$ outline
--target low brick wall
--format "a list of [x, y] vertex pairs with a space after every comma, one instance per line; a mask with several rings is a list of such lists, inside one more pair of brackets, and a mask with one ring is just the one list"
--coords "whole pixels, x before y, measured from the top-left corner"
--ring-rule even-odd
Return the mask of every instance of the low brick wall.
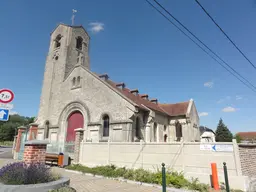
[[239, 149], [240, 159], [241, 163], [242, 173], [244, 176], [255, 177], [256, 175], [256, 144], [239, 144]]
[[25, 143], [25, 148], [23, 157], [23, 161], [27, 164], [36, 163], [45, 163], [46, 148], [48, 143], [50, 142], [46, 141], [42, 141], [34, 140], [30, 140]]
[[47, 145], [35, 145], [31, 144], [29, 145], [25, 145], [25, 149], [23, 158], [26, 164], [27, 163], [45, 163], [46, 146]]

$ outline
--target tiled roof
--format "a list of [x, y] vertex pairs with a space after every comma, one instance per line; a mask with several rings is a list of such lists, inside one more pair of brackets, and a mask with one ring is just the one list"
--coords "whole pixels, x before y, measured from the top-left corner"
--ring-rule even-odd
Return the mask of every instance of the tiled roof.
[[241, 139], [245, 140], [250, 139], [256, 139], [256, 132], [240, 132], [236, 134], [238, 135], [242, 138]]
[[159, 104], [160, 107], [165, 110], [168, 114], [168, 115], [172, 116], [176, 116], [183, 115], [187, 113], [187, 109], [189, 104], [189, 101], [187, 101], [185, 102], [178, 103], [172, 104]]
[[131, 90], [125, 87], [123, 88], [119, 88], [115, 85], [118, 85], [118, 83], [116, 83], [108, 79], [104, 80], [106, 82], [110, 85], [116, 90], [120, 92], [122, 94], [127, 98], [133, 102], [140, 108], [146, 110], [148, 108], [155, 111], [162, 113], [169, 116], [173, 116], [184, 115], [186, 114], [189, 102], [190, 101], [180, 103], [172, 104], [161, 104], [153, 102], [150, 101], [150, 100], [140, 97], [142, 96], [141, 94], [137, 94], [131, 93]]

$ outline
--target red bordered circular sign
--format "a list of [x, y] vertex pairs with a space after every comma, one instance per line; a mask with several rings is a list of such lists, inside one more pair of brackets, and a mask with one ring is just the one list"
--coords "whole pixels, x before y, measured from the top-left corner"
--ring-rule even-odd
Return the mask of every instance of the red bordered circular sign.
[[14, 98], [14, 94], [11, 90], [7, 89], [4, 89], [0, 90], [0, 103], [10, 103]]

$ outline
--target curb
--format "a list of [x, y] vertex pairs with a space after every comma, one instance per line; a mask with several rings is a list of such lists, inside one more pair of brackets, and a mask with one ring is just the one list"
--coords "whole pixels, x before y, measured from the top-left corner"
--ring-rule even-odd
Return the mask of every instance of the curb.
[[[85, 173], [78, 171], [71, 170], [65, 169], [66, 173], [67, 172], [83, 175], [89, 176], [102, 179], [104, 178], [105, 179], [116, 180], [120, 182], [127, 182], [125, 183], [140, 185], [148, 187], [152, 187], [161, 189], [163, 187], [160, 185], [147, 183], [136, 181], [134, 181], [122, 178], [123, 177], [114, 178], [110, 177], [106, 177], [99, 175], [94, 175], [89, 173]], [[197, 192], [195, 191], [183, 189], [179, 189], [168, 187], [166, 187], [166, 190], [169, 192]]]

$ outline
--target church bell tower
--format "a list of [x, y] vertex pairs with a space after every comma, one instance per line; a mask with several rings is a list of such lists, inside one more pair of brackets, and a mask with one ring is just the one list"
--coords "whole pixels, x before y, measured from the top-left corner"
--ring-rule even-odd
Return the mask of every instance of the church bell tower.
[[38, 123], [41, 124], [48, 119], [50, 114], [52, 102], [52, 97], [56, 97], [61, 91], [60, 86], [67, 78], [74, 68], [79, 66], [90, 70], [89, 55], [88, 56], [89, 46], [89, 42], [90, 38], [88, 34], [85, 29], [81, 26], [76, 26], [63, 24], [59, 24], [56, 28], [51, 34], [50, 40], [50, 44], [45, 66], [45, 68], [43, 84], [40, 103], [40, 107], [38, 117]]

